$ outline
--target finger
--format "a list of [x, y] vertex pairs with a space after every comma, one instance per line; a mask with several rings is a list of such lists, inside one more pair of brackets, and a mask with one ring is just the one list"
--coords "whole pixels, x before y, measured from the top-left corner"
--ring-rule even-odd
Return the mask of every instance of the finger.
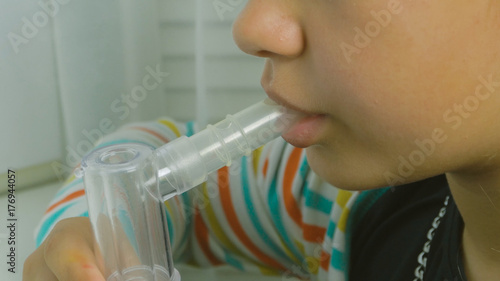
[[47, 265], [56, 277], [58, 281], [106, 281], [97, 265], [96, 258], [93, 249], [93, 238], [90, 224], [86, 218], [72, 218], [58, 223], [51, 234], [44, 243], [46, 243], [44, 250], [44, 257]]
[[25, 281], [57, 281], [57, 277], [55, 276], [46, 264], [43, 255], [43, 249], [41, 245], [37, 250], [30, 255], [26, 260], [23, 267], [23, 271], [22, 280]]

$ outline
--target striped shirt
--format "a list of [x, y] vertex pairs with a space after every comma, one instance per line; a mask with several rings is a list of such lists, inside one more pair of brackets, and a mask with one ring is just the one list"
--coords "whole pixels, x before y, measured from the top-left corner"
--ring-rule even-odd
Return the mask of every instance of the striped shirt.
[[[352, 192], [339, 189], [322, 180], [309, 167], [304, 150], [291, 146], [280, 138], [252, 152], [251, 156], [243, 158], [229, 167], [225, 167], [210, 176], [206, 183], [166, 202], [167, 219], [174, 257], [177, 262], [189, 261], [200, 266], [212, 266], [228, 264], [242, 271], [259, 272], [266, 275], [280, 275], [287, 279], [297, 277], [308, 280], [348, 280], [349, 240], [351, 228], [384, 191]], [[103, 138], [96, 144], [96, 148], [117, 143], [142, 143], [157, 147], [182, 135], [192, 135], [195, 131], [194, 123], [179, 123], [167, 118], [162, 118], [156, 121], [130, 124]], [[79, 216], [89, 216], [82, 179], [72, 176], [67, 179], [50, 204], [35, 232], [36, 245], [40, 245], [57, 222], [65, 218]]]

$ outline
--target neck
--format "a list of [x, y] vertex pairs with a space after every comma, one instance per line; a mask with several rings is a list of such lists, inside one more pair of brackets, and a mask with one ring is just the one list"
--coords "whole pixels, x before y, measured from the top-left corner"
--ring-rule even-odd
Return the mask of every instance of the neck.
[[448, 173], [447, 178], [455, 201], [464, 221], [464, 231], [462, 239], [462, 245], [464, 260], [465, 271], [469, 281], [482, 280], [498, 280], [500, 273], [500, 170], [479, 173]]

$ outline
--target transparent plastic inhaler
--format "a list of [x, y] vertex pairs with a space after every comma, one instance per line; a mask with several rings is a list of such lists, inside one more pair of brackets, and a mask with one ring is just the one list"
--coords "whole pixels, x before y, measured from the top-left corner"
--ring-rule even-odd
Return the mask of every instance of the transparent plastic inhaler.
[[180, 275], [173, 266], [164, 201], [182, 193], [206, 181], [209, 174], [225, 166], [229, 166], [233, 161], [276, 138], [303, 116], [299, 113], [278, 105], [271, 100], [266, 99], [234, 115], [229, 115], [223, 120], [190, 137], [183, 136], [155, 149], [146, 145], [129, 143], [103, 147], [90, 153], [83, 159], [81, 169], [76, 172], [78, 176], [83, 176], [90, 218], [96, 242], [96, 251], [100, 269], [108, 281], [180, 281]]

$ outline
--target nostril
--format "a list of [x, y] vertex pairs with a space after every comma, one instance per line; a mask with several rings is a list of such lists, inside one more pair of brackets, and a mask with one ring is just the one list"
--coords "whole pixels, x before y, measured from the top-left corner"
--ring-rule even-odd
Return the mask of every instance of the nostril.
[[264, 50], [260, 50], [262, 51], [257, 51], [255, 54], [255, 56], [266, 58], [272, 56], [272, 53], [271, 52]]

